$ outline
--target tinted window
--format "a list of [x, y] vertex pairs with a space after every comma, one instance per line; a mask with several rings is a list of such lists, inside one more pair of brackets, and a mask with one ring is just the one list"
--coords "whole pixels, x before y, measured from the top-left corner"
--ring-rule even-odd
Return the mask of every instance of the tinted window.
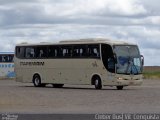
[[47, 56], [47, 46], [39, 46], [37, 47], [36, 48], [36, 57], [39, 58], [46, 58]]
[[72, 56], [72, 46], [62, 46], [61, 49], [62, 57], [67, 58]]
[[99, 58], [100, 56], [100, 51], [98, 43], [96, 46], [95, 44], [91, 45], [82, 44], [80, 45], [57, 45], [41, 46], [29, 46], [25, 47], [21, 46], [22, 47], [16, 47], [16, 56], [19, 58], [32, 58], [30, 59], [37, 58]]
[[0, 62], [13, 62], [13, 57], [15, 56], [11, 55], [0, 55]]
[[103, 63], [106, 69], [110, 72], [115, 73], [115, 60], [112, 48], [111, 46], [106, 44], [102, 44], [101, 48], [102, 50], [101, 49], [102, 53], [102, 57]]
[[74, 46], [73, 47], [73, 57], [76, 58], [82, 57], [86, 57], [87, 53], [87, 48], [86, 50], [87, 46], [85, 45], [76, 45]]
[[31, 47], [26, 47], [25, 52], [25, 58], [35, 58], [35, 48]]
[[22, 47], [16, 47], [16, 57], [20, 58], [24, 58], [24, 49], [26, 48]]
[[88, 45], [88, 50], [87, 48], [88, 52], [88, 56], [91, 57], [100, 57], [99, 46], [100, 45]]
[[54, 58], [58, 57], [59, 51], [59, 47], [55, 46], [49, 46], [48, 49], [48, 57], [50, 58]]

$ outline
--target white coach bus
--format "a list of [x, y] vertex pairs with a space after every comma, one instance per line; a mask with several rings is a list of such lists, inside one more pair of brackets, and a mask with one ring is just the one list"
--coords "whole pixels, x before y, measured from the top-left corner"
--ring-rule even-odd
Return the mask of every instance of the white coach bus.
[[65, 41], [61, 41], [55, 44], [49, 43], [29, 44], [25, 43], [17, 45], [15, 49], [15, 63], [16, 81], [21, 82], [29, 82], [33, 83], [35, 87], [45, 86], [47, 84], [51, 84], [55, 87], [61, 87], [65, 84], [95, 85], [95, 89], [100, 89], [104, 86], [116, 86], [120, 91], [124, 86], [137, 85], [141, 85], [143, 81], [142, 78], [143, 62], [143, 58], [140, 54], [137, 44], [132, 44], [120, 41], [113, 41], [105, 39], [80, 39], [82, 40]]
[[14, 68], [14, 61], [13, 63], [14, 52], [0, 52], [0, 79], [9, 78], [14, 78], [15, 77]]

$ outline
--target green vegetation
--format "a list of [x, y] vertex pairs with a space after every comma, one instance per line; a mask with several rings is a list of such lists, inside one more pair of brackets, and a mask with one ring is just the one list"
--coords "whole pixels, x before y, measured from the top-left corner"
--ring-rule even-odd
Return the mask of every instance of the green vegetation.
[[143, 74], [145, 79], [160, 79], [160, 67], [158, 66], [146, 66], [145, 65]]
[[160, 79], [160, 71], [158, 72], [144, 72], [143, 74], [145, 79]]

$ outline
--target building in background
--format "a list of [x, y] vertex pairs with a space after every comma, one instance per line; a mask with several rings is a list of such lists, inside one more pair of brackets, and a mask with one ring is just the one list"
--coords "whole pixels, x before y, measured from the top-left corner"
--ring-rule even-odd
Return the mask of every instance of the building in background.
[[14, 52], [0, 52], [0, 79], [9, 78], [14, 78], [15, 77], [14, 66], [13, 57], [14, 59]]

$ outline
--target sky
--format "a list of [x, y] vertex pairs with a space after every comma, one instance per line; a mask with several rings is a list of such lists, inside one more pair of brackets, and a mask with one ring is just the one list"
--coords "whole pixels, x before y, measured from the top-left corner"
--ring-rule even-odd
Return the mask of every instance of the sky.
[[160, 6], [160, 0], [0, 0], [0, 51], [13, 51], [16, 44], [23, 42], [33, 43], [46, 42], [57, 42], [61, 40], [71, 39], [92, 38], [105, 38], [113, 40], [117, 40], [130, 42], [138, 44], [141, 54], [145, 57], [145, 66], [160, 66]]

